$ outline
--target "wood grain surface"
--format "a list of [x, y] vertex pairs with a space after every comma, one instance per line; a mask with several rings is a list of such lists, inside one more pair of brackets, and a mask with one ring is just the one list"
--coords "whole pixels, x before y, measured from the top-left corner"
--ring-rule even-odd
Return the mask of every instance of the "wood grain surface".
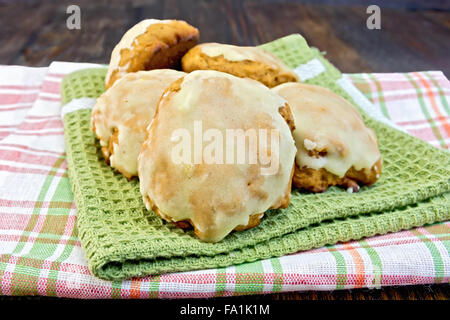
[[[450, 1], [404, 1], [400, 0], [382, 1], [349, 0], [339, 1], [326, 0], [308, 1], [269, 1], [243, 0], [217, 1], [209, 0], [123, 1], [86, 0], [82, 1], [0, 1], [0, 63], [34, 66], [46, 66], [53, 60], [104, 63], [109, 63], [110, 53], [125, 31], [142, 18], [176, 18], [186, 20], [200, 29], [202, 42], [212, 41], [242, 45], [255, 45], [267, 42], [292, 33], [301, 33], [310, 44], [327, 53], [327, 58], [343, 72], [399, 72], [429, 70], [442, 70], [446, 75], [450, 76]], [[81, 7], [81, 30], [66, 29], [66, 7], [74, 2]], [[369, 3], [378, 3], [381, 8], [381, 30], [369, 30], [366, 26], [367, 15], [366, 10]]]
[[[173, 18], [185, 20], [199, 28], [202, 42], [219, 42], [240, 45], [258, 45], [292, 33], [300, 33], [307, 39], [308, 43], [327, 53], [326, 57], [344, 73], [372, 72], [402, 72], [428, 70], [441, 70], [450, 77], [450, 1], [431, 0], [425, 1], [318, 0], [298, 1], [214, 0], [118, 1], [93, 0], [71, 1], [0, 1], [0, 64], [14, 64], [32, 66], [47, 66], [54, 60], [101, 63], [108, 63], [111, 51], [124, 32], [140, 20], [147, 18]], [[425, 286], [409, 286], [376, 290], [363, 289], [328, 292], [316, 292], [288, 293], [258, 296], [252, 298], [283, 300], [358, 300], [415, 299], [420, 300], [449, 299], [449, 284]], [[69, 4], [78, 4], [81, 9], [81, 30], [69, 30], [66, 26], [66, 9]], [[381, 6], [381, 30], [369, 30], [366, 26], [367, 14], [366, 9], [371, 3]], [[0, 300], [11, 299], [3, 296]]]

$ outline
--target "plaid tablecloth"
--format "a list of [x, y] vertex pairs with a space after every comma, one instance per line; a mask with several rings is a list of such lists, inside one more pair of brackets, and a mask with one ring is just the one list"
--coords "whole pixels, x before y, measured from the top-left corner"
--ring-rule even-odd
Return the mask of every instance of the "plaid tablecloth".
[[[0, 66], [0, 292], [4, 295], [39, 295], [84, 298], [184, 298], [226, 296], [308, 290], [327, 290], [396, 285], [448, 283], [450, 279], [450, 221], [407, 231], [378, 236], [271, 259], [224, 268], [169, 274], [111, 282], [100, 280], [91, 275], [77, 236], [76, 221], [76, 209], [68, 180], [64, 149], [63, 125], [61, 120], [60, 83], [66, 74], [76, 70], [97, 65], [55, 62], [47, 68], [32, 68], [16, 66]], [[449, 149], [450, 143], [450, 114], [449, 109], [450, 83], [440, 71], [397, 74], [355, 74], [345, 75], [377, 108], [378, 113], [390, 120], [392, 124], [437, 147]]]

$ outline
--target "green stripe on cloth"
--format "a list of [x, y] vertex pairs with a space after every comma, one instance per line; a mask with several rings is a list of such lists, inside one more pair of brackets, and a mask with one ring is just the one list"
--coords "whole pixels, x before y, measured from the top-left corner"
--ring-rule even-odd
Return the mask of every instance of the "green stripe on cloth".
[[37, 280], [40, 271], [38, 267], [34, 268], [30, 268], [22, 259], [15, 267], [14, 273], [11, 282], [11, 293], [13, 296], [24, 295], [37, 295]]
[[334, 258], [336, 262], [336, 289], [342, 289], [345, 287], [347, 280], [347, 269], [345, 259], [341, 253], [337, 251], [338, 250], [334, 247], [332, 248], [328, 248], [328, 250], [332, 255]]
[[122, 288], [122, 282], [120, 281], [113, 281], [111, 284], [111, 298], [116, 299], [117, 299], [121, 298]]
[[149, 298], [158, 298], [159, 296], [160, 287], [161, 279], [159, 275], [158, 275], [151, 277], [150, 282], [149, 289], [148, 287], [149, 294]]
[[[68, 259], [74, 247], [73, 243], [68, 243], [65, 245], [60, 243], [64, 248], [61, 253], [57, 257], [53, 259], [49, 273], [48, 278], [49, 280], [47, 284], [47, 295], [52, 296], [57, 296], [56, 283], [58, 279], [59, 272], [61, 263]], [[68, 178], [62, 177], [59, 182], [54, 194], [51, 200], [52, 203], [57, 202], [72, 196], [68, 183], [69, 183]], [[55, 230], [55, 233], [63, 235], [67, 225], [71, 208], [58, 208], [55, 213], [55, 210], [53, 210], [52, 214], [56, 213], [60, 216], [64, 216], [66, 218], [63, 220], [56, 220], [59, 226], [58, 230]], [[74, 238], [77, 236], [76, 231], [77, 231], [76, 227], [71, 228], [71, 233], [69, 237]], [[50, 218], [54, 219], [54, 216]]]
[[246, 264], [236, 265], [235, 268], [236, 283], [235, 286], [235, 295], [242, 295], [255, 294], [262, 293], [265, 283], [264, 278], [264, 271], [260, 260], [252, 263]]
[[272, 266], [274, 274], [274, 280], [272, 292], [279, 292], [282, 290], [283, 286], [283, 273], [282, 266], [279, 259], [277, 258], [273, 258], [269, 260]]
[[227, 278], [226, 280], [227, 271], [226, 273], [226, 268], [218, 268], [216, 271], [216, 296], [219, 297], [223, 296], [225, 292], [226, 288]]
[[[384, 163], [383, 173], [379, 181], [371, 187], [362, 187], [359, 193], [351, 194], [334, 187], [321, 194], [301, 193], [293, 189], [289, 208], [268, 211], [259, 226], [242, 232], [235, 232], [216, 244], [205, 243], [197, 239], [192, 231], [183, 231], [169, 223], [165, 223], [155, 214], [146, 210], [142, 202], [137, 181], [128, 181], [122, 176], [114, 172], [104, 161], [98, 144], [90, 128], [90, 110], [84, 109], [65, 114], [63, 118], [70, 180], [78, 210], [77, 223], [80, 237], [91, 271], [100, 278], [112, 280], [144, 275], [209, 268], [217, 268], [251, 262], [336, 243], [410, 228], [449, 219], [450, 215], [450, 154], [377, 121], [361, 112], [365, 121], [377, 134]], [[291, 67], [306, 64], [313, 59], [319, 60], [327, 70], [305, 82], [327, 87], [351, 101], [351, 97], [335, 82], [342, 76], [317, 50], [310, 49], [300, 35], [292, 35], [262, 46], [277, 55]], [[89, 69], [70, 74], [64, 78], [62, 88], [62, 103], [67, 103], [73, 99], [98, 96], [104, 90], [103, 83], [106, 69]], [[254, 274], [240, 270], [238, 265], [236, 273], [237, 278], [236, 291], [243, 290], [239, 284], [244, 280], [257, 282], [251, 292], [261, 292], [265, 281]], [[256, 271], [261, 269], [257, 263], [252, 265]]]
[[422, 240], [422, 241], [425, 245], [429, 251], [432, 257], [434, 265], [435, 271], [435, 282], [439, 284], [442, 280], [444, 275], [444, 269], [443, 260], [441, 256], [434, 243], [428, 240], [428, 238], [421, 233], [418, 229], [414, 229], [416, 230], [411, 230], [412, 233]]
[[369, 78], [375, 83], [377, 90], [376, 92], [378, 97], [381, 110], [383, 114], [386, 118], [390, 119], [390, 117], [387, 109], [386, 106], [385, 100], [383, 95], [383, 91], [382, 87], [380, 83], [372, 74], [368, 74]]
[[373, 270], [373, 278], [374, 276], [372, 283], [373, 287], [380, 287], [381, 285], [383, 271], [382, 268], [382, 262], [376, 250], [369, 245], [365, 240], [363, 240], [359, 241], [359, 243], [362, 248], [366, 249], [367, 252], [371, 261]]
[[441, 146], [441, 147], [445, 148], [446, 146], [445, 140], [443, 138], [435, 122], [429, 112], [425, 104], [425, 101], [422, 93], [420, 87], [415, 81], [409, 74], [405, 74], [405, 76], [415, 88], [416, 92], [421, 108], [421, 109], [431, 128], [433, 132], [433, 133], [439, 142]]

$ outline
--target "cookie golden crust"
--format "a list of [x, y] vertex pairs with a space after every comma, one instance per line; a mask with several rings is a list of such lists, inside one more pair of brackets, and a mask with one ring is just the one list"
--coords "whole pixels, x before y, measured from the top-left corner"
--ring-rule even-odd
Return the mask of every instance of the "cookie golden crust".
[[146, 129], [153, 117], [158, 102], [163, 92], [171, 83], [184, 76], [184, 72], [168, 69], [158, 69], [149, 71], [142, 71], [128, 74], [120, 79], [108, 90], [98, 98], [91, 115], [91, 127], [100, 142], [102, 152], [107, 163], [129, 179], [137, 175], [137, 158], [146, 135]]
[[294, 186], [300, 189], [305, 189], [317, 193], [326, 191], [329, 186], [340, 186], [345, 188], [350, 192], [359, 192], [359, 183], [370, 186], [378, 180], [378, 178], [381, 173], [382, 163], [380, 158], [368, 171], [367, 169], [357, 170], [353, 167], [349, 169], [343, 177], [341, 177], [329, 172], [325, 168], [313, 169], [306, 167], [300, 167], [296, 164], [293, 179]]
[[361, 116], [355, 107], [346, 100], [327, 89], [322, 87], [297, 83], [286, 83], [271, 89], [282, 97], [286, 99], [291, 108], [295, 125], [293, 133], [297, 148], [296, 162], [293, 183], [295, 187], [309, 190], [313, 192], [325, 192], [329, 186], [337, 185], [345, 188], [350, 192], [358, 192], [359, 184], [370, 185], [376, 182], [380, 176], [382, 169], [382, 162], [376, 136], [372, 129], [366, 127]]
[[[233, 230], [242, 230], [256, 226], [266, 210], [286, 207], [289, 203], [296, 148], [289, 125], [280, 113], [290, 116], [289, 107], [283, 99], [258, 82], [250, 79], [242, 79], [225, 73], [214, 71], [195, 71], [176, 81], [165, 91], [159, 103], [138, 159], [138, 168], [141, 192], [146, 206], [164, 219], [184, 228], [193, 226], [196, 235], [203, 241], [218, 242]], [[261, 130], [270, 137], [265, 145], [258, 141], [256, 155], [270, 155], [270, 161], [262, 163], [261, 158], [251, 164], [247, 147], [245, 162], [237, 162], [236, 156], [239, 152], [237, 144], [229, 145], [226, 138], [231, 130], [239, 130], [248, 135], [244, 140], [248, 148], [252, 130]], [[196, 158], [196, 145], [199, 132], [203, 132], [203, 146], [200, 152], [200, 158]], [[225, 160], [229, 151], [233, 150], [232, 161]], [[210, 153], [212, 145], [222, 145]], [[278, 145], [272, 144], [272, 136], [275, 141], [280, 141]], [[214, 155], [214, 161], [210, 161], [208, 155]], [[179, 146], [188, 146], [185, 150]], [[180, 159], [186, 153], [188, 157]], [[271, 166], [278, 161], [278, 166]]]
[[105, 88], [107, 89], [111, 87], [117, 79], [128, 73], [146, 70], [170, 68], [176, 67], [180, 62], [183, 55], [198, 42], [199, 32], [196, 28], [183, 21], [177, 20], [164, 20], [148, 19], [140, 22], [126, 32], [119, 43], [117, 44], [112, 53], [109, 68], [105, 80]]
[[195, 70], [215, 70], [228, 73], [243, 78], [250, 78], [258, 81], [269, 87], [273, 87], [286, 82], [295, 82], [299, 80], [295, 73], [273, 54], [256, 47], [242, 47], [230, 45], [214, 43], [205, 43], [196, 46], [190, 50], [182, 59], [182, 69], [186, 72], [191, 72]]

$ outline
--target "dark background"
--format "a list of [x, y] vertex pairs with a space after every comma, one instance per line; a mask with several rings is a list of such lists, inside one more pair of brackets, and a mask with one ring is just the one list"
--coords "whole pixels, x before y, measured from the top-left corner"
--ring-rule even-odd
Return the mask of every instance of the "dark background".
[[[142, 19], [151, 18], [183, 19], [200, 29], [200, 42], [219, 42], [240, 45], [258, 45], [292, 33], [301, 33], [310, 44], [327, 53], [326, 57], [342, 71], [348, 73], [371, 72], [401, 72], [431, 70], [442, 70], [448, 78], [450, 74], [450, 1], [434, 0], [390, 0], [386, 1], [366, 0], [345, 0], [341, 1], [325, 0], [290, 1], [284, 0], [167, 0], [105, 1], [100, 0], [64, 1], [0, 1], [0, 64], [14, 64], [32, 66], [47, 66], [54, 60], [102, 63], [108, 63], [111, 51], [126, 30]], [[279, 300], [294, 299], [327, 300], [420, 299], [449, 299], [449, 289], [448, 285], [410, 286], [377, 290], [362, 289], [331, 292], [310, 292], [277, 294], [261, 297]], [[67, 30], [66, 25], [66, 9], [71, 3], [81, 7], [81, 30]], [[371, 3], [381, 7], [381, 30], [370, 30], [366, 28], [367, 8]], [[14, 298], [0, 297], [0, 301]], [[246, 298], [237, 296], [237, 300]]]
[[[327, 58], [343, 72], [349, 73], [366, 72], [400, 72], [430, 70], [441, 70], [450, 77], [450, 1], [440, 0], [390, 0], [386, 1], [366, 0], [309, 0], [305, 1], [259, 0], [166, 0], [107, 1], [97, 0], [71, 1], [10, 1], [0, 1], [0, 64], [16, 64], [32, 66], [47, 66], [53, 60], [109, 63], [110, 53], [125, 31], [144, 18], [172, 18], [183, 19], [199, 28], [202, 42], [220, 42], [241, 45], [257, 45], [293, 33], [300, 33], [306, 38], [309, 44], [327, 52]], [[66, 25], [66, 7], [72, 3], [81, 7], [81, 30], [67, 30]], [[381, 7], [381, 30], [370, 30], [366, 28], [367, 8], [372, 3]]]

